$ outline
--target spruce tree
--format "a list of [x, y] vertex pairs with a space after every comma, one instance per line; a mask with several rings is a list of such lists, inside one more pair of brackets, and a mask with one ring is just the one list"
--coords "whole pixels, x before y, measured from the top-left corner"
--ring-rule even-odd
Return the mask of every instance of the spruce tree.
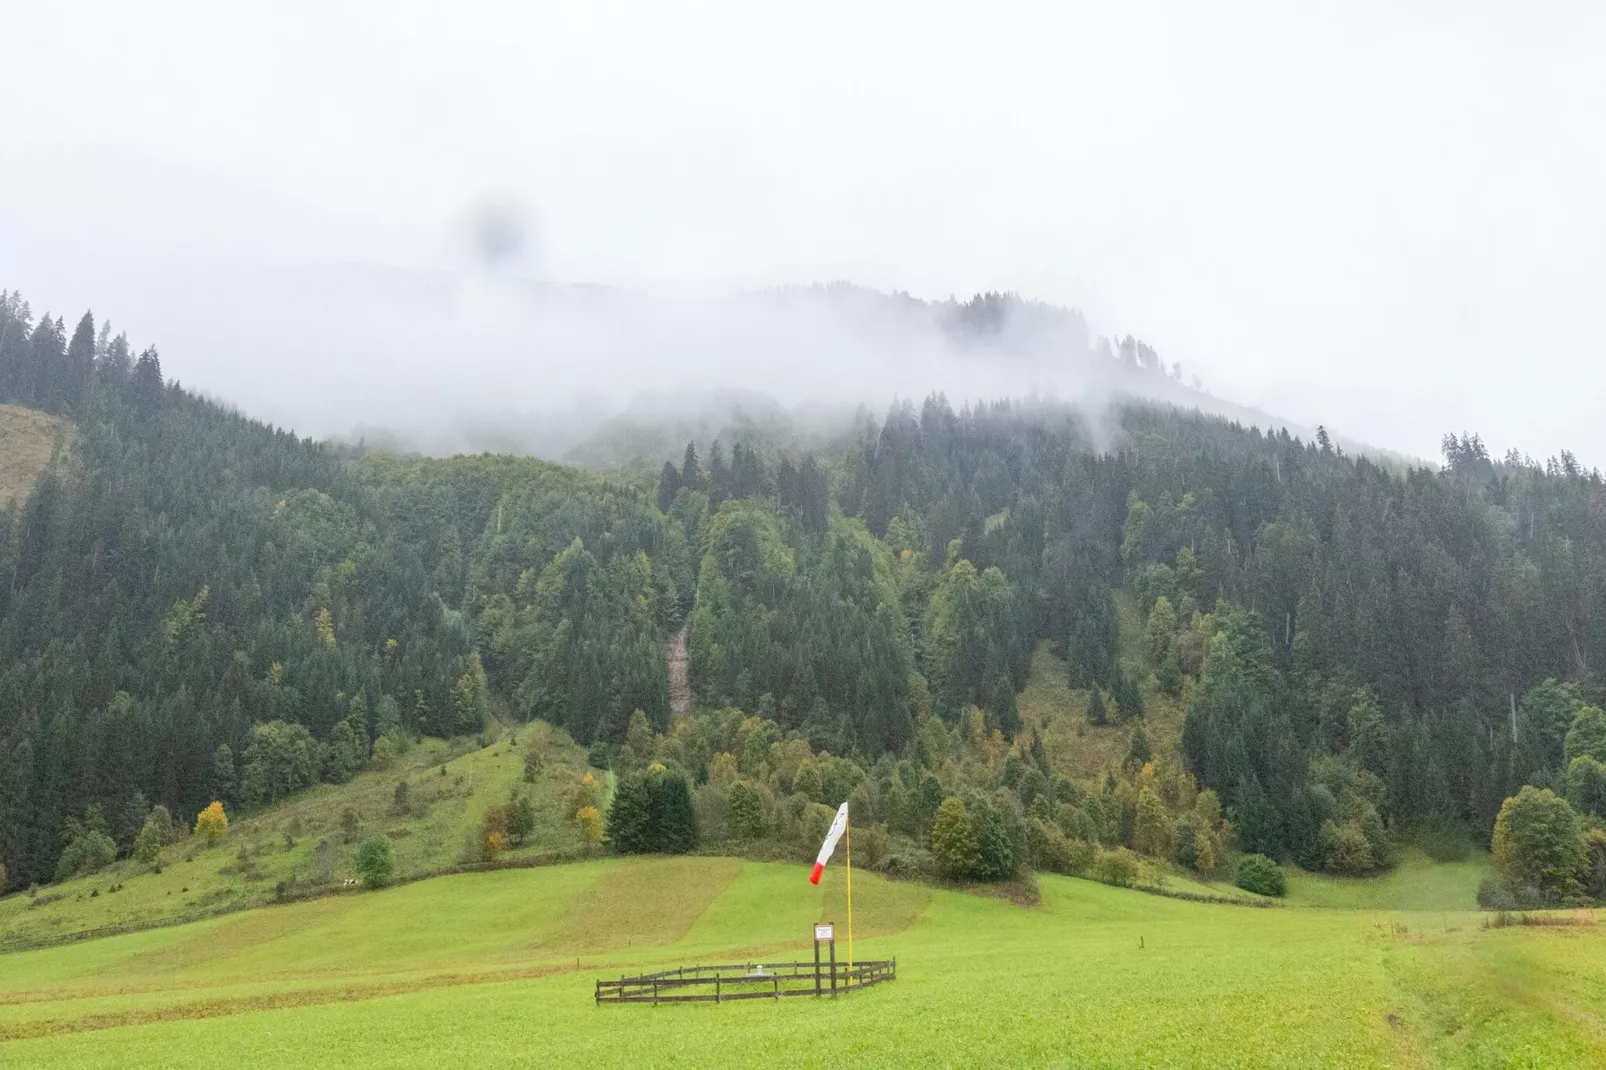
[[661, 772], [649, 777], [653, 828], [653, 849], [661, 853], [681, 854], [691, 852], [697, 845], [699, 835], [689, 782], [683, 775]]
[[163, 382], [160, 361], [156, 348], [152, 346], [143, 351], [135, 365], [133, 373], [133, 384], [136, 403], [147, 416], [155, 412], [161, 405], [163, 394]]
[[86, 312], [77, 325], [66, 351], [62, 372], [61, 396], [62, 412], [80, 413], [87, 403], [94, 368], [96, 349], [95, 325], [91, 313]]
[[23, 373], [19, 402], [54, 413], [62, 412], [66, 360], [64, 332], [64, 325], [60, 317], [53, 319], [47, 314], [33, 331], [29, 340], [29, 348]]
[[608, 814], [606, 826], [608, 839], [618, 853], [646, 853], [653, 850], [651, 801], [645, 776], [641, 774], [630, 774], [619, 779]]
[[667, 513], [673, 504], [676, 496], [682, 485], [682, 478], [671, 462], [665, 461], [660, 474], [657, 495], [657, 504], [659, 511]]
[[699, 489], [700, 481], [700, 473], [697, 453], [694, 442], [689, 441], [686, 446], [681, 471], [681, 484], [685, 489], [694, 491]]
[[1095, 684], [1091, 689], [1086, 716], [1089, 724], [1096, 726], [1103, 726], [1108, 724], [1108, 716], [1101, 689]]

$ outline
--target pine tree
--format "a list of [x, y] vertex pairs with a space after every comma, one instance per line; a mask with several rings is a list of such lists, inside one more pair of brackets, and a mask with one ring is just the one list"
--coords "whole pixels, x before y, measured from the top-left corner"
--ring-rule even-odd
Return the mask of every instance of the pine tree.
[[91, 313], [86, 312], [77, 325], [66, 351], [61, 384], [61, 396], [62, 412], [80, 413], [87, 404], [91, 380], [94, 370], [96, 351], [95, 325]]
[[1089, 724], [1095, 726], [1104, 726], [1108, 724], [1108, 716], [1101, 690], [1096, 684], [1091, 690], [1086, 717]]
[[30, 335], [29, 344], [19, 397], [20, 403], [55, 413], [63, 412], [66, 372], [64, 324], [59, 316], [53, 320], [47, 313]]
[[680, 473], [681, 477], [681, 486], [688, 490], [694, 491], [700, 489], [700, 474], [698, 458], [694, 443], [689, 441], [685, 449], [683, 462]]
[[238, 782], [235, 762], [232, 750], [226, 742], [219, 745], [213, 756], [211, 776], [211, 788], [213, 797], [226, 803], [235, 802]]
[[716, 508], [731, 495], [729, 471], [727, 467], [722, 446], [719, 440], [715, 439], [710, 448], [709, 461], [709, 484], [708, 489], [710, 508]]
[[607, 835], [615, 850], [620, 853], [648, 853], [654, 849], [651, 806], [646, 778], [641, 774], [630, 774], [619, 779], [607, 817]]
[[652, 818], [654, 829], [654, 850], [663, 853], [683, 854], [695, 849], [698, 842], [698, 829], [690, 787], [685, 777], [660, 771], [649, 778]]
[[676, 496], [682, 485], [682, 478], [671, 462], [666, 461], [663, 466], [660, 475], [657, 493], [657, 506], [660, 511], [667, 513], [675, 501]]
[[156, 348], [152, 346], [147, 348], [140, 356], [134, 367], [133, 374], [133, 386], [136, 403], [146, 415], [152, 414], [160, 408], [163, 397], [163, 382], [160, 361]]

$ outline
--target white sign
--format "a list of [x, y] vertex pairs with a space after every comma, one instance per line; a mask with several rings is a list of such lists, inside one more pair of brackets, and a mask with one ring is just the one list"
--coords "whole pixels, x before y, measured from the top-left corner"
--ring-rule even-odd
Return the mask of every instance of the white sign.
[[815, 940], [821, 942], [826, 942], [834, 939], [834, 927], [830, 924], [817, 924], [814, 928]]

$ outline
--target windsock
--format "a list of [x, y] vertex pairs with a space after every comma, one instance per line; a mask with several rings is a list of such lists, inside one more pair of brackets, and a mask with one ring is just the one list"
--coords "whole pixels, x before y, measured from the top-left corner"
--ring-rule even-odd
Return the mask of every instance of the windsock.
[[822, 875], [824, 867], [829, 860], [837, 843], [846, 829], [848, 818], [848, 802], [843, 802], [839, 807], [819, 852], [810, 877], [811, 884], [818, 884]]

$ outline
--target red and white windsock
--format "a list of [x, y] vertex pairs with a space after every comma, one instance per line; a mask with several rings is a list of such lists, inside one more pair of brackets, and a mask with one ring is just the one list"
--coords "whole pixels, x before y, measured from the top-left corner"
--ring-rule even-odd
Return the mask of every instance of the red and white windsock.
[[818, 884], [822, 875], [824, 867], [829, 860], [837, 843], [846, 829], [848, 818], [848, 802], [843, 802], [839, 807], [819, 852], [810, 877], [811, 884]]

